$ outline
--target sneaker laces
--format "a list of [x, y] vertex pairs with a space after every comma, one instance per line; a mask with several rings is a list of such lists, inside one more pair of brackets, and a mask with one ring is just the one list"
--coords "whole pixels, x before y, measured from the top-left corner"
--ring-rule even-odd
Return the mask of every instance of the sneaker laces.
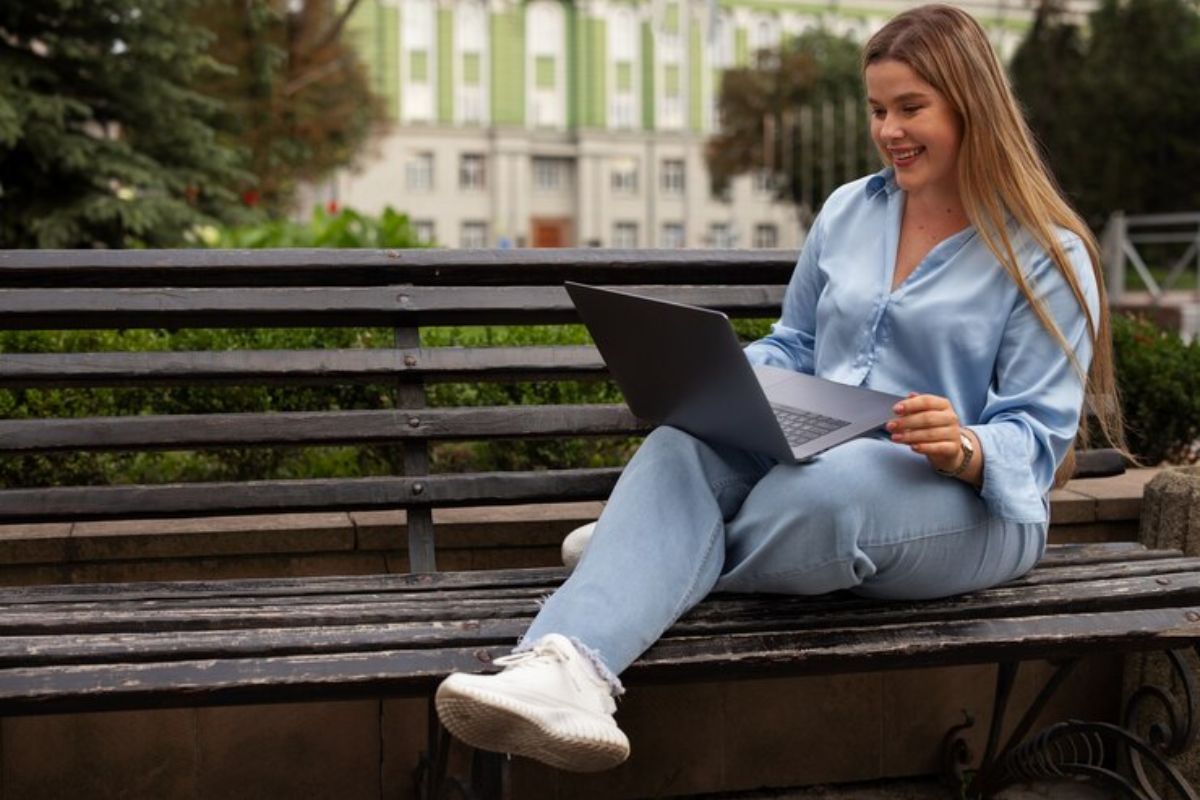
[[[551, 644], [539, 644], [530, 649], [493, 659], [492, 664], [506, 668], [523, 666], [548, 661], [566, 665], [571, 659], [557, 647]], [[566, 669], [564, 671], [577, 692], [583, 693], [585, 689], [580, 683], [576, 674], [576, 670]]]

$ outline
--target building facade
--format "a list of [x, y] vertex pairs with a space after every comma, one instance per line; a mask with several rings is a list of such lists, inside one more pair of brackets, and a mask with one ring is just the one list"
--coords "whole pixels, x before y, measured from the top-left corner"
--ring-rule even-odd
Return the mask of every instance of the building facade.
[[[823, 5], [775, 0], [360, 0], [347, 29], [387, 107], [390, 126], [358, 168], [342, 172], [322, 189], [322, 197], [373, 213], [390, 206], [411, 216], [420, 237], [450, 247], [560, 246], [653, 247], [798, 247], [803, 234], [793, 205], [775, 200], [768, 181], [759, 176], [742, 176], [721, 196], [714, 195], [704, 158], [705, 142], [717, 128], [716, 103], [722, 70], [749, 63], [756, 50], [778, 46], [782, 39], [818, 26], [863, 40], [909, 2], [883, 2], [870, 6]], [[1029, 10], [1020, 0], [1004, 0], [971, 9], [988, 29], [1003, 56], [1012, 52], [1029, 24]]]

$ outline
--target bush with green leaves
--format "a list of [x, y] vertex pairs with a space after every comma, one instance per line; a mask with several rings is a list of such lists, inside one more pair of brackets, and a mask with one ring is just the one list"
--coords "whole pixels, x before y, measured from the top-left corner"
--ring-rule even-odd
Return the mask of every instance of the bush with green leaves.
[[407, 215], [396, 211], [388, 206], [377, 217], [331, 203], [327, 206], [315, 205], [308, 220], [277, 219], [239, 227], [197, 227], [187, 235], [192, 245], [218, 248], [405, 248], [422, 247]]
[[1196, 463], [1200, 454], [1200, 342], [1185, 343], [1177, 333], [1162, 330], [1146, 319], [1117, 316], [1113, 318], [1113, 340], [1116, 372], [1126, 423], [1130, 450], [1149, 466], [1161, 463]]

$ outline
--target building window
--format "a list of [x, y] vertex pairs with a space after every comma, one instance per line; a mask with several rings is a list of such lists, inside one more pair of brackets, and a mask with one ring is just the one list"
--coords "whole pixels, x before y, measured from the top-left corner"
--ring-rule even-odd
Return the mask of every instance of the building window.
[[544, 191], [559, 191], [569, 188], [569, 167], [567, 159], [542, 157], [536, 157], [532, 159], [533, 176], [533, 186], [535, 190]]
[[662, 161], [661, 188], [664, 194], [675, 195], [682, 195], [685, 190], [685, 165], [682, 159], [666, 159]]
[[434, 158], [432, 153], [417, 153], [408, 163], [406, 167], [406, 186], [409, 191], [429, 191], [433, 189]]
[[432, 121], [435, 113], [435, 91], [437, 84], [438, 42], [436, 34], [436, 9], [432, 0], [406, 0], [404, 9], [400, 59], [402, 116], [405, 121]]
[[430, 245], [434, 243], [435, 239], [435, 223], [431, 220], [414, 220], [412, 224], [414, 233], [419, 243], [425, 245]]
[[635, 195], [638, 191], [639, 178], [638, 173], [638, 163], [634, 158], [615, 160], [611, 175], [611, 186], [614, 193], [619, 194]]
[[482, 0], [461, 0], [453, 4], [455, 18], [453, 26], [454, 51], [457, 55], [458, 68], [453, 73], [456, 89], [454, 108], [457, 122], [464, 124], [484, 124], [488, 116], [485, 67], [488, 57], [488, 13], [486, 5]]
[[756, 225], [754, 233], [754, 248], [774, 249], [778, 247], [778, 229], [775, 224], [766, 223]]
[[663, 223], [661, 235], [660, 246], [664, 248], [676, 249], [685, 247], [685, 230], [682, 223], [674, 222]]
[[459, 183], [461, 189], [477, 190], [486, 189], [486, 174], [485, 157], [480, 154], [463, 154], [460, 160]]
[[634, 222], [618, 222], [614, 224], [613, 247], [627, 249], [638, 248], [638, 225]]
[[713, 22], [713, 30], [711, 37], [715, 45], [712, 55], [712, 66], [717, 69], [725, 69], [735, 66], [735, 27], [730, 12], [726, 10], [722, 10], [717, 13]]
[[554, 56], [540, 55], [535, 58], [535, 85], [537, 89], [553, 90], [555, 87], [556, 66]]
[[671, 36], [677, 36], [680, 32], [680, 9], [679, 4], [675, 2], [667, 3], [663, 19], [663, 32]]
[[762, 169], [753, 171], [753, 183], [754, 191], [759, 194], [773, 194], [775, 189], [775, 176], [773, 172], [769, 170]]
[[613, 16], [609, 23], [607, 39], [610, 59], [609, 78], [612, 89], [609, 93], [608, 126], [614, 129], [629, 129], [637, 127], [639, 108], [639, 80], [641, 36], [640, 23], [634, 11], [626, 4], [619, 4], [612, 11]]
[[528, 123], [535, 127], [562, 128], [566, 122], [566, 63], [567, 21], [562, 5], [551, 0], [534, 0], [522, 6], [525, 8], [527, 53], [526, 58], [526, 87], [528, 102]]
[[412, 83], [421, 84], [427, 84], [429, 81], [428, 68], [428, 53], [423, 50], [410, 52], [410, 78]]
[[735, 246], [734, 237], [731, 227], [728, 223], [712, 223], [709, 227], [709, 243], [712, 248], [731, 248]]
[[488, 244], [487, 223], [480, 221], [464, 221], [461, 228], [460, 244], [461, 248], [478, 249], [486, 248]]

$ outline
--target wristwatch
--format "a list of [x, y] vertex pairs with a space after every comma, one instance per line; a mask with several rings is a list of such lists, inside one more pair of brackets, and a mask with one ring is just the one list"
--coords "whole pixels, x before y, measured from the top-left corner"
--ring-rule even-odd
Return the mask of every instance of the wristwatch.
[[960, 440], [963, 456], [963, 458], [959, 466], [953, 470], [944, 470], [935, 468], [935, 471], [942, 475], [950, 477], [956, 477], [960, 475], [967, 469], [971, 462], [975, 453], [975, 449], [969, 436], [965, 432], [960, 432]]

